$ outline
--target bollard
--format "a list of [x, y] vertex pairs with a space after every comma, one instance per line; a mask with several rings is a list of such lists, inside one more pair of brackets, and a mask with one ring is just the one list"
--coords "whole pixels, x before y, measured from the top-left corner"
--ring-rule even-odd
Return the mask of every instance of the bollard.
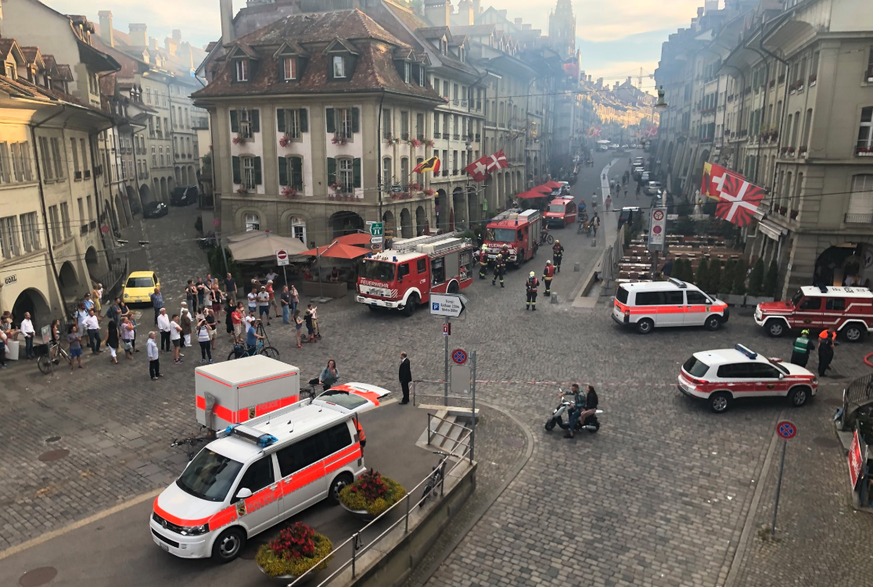
[[578, 263], [574, 263], [574, 272], [579, 272], [580, 270], [580, 263], [576, 262]]
[[550, 303], [553, 304], [557, 304], [559, 303], [558, 294], [554, 292], [552, 292], [550, 298]]

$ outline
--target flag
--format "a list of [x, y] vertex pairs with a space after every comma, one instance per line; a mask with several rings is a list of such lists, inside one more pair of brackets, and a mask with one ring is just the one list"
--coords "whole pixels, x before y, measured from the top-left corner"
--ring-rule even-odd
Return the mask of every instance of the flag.
[[704, 165], [702, 182], [701, 187], [701, 194], [716, 200], [720, 198], [724, 183], [728, 177], [733, 177], [743, 181], [746, 179], [741, 175], [730, 171], [723, 167], [716, 164], [705, 163]]
[[413, 169], [413, 173], [422, 173], [430, 171], [435, 175], [439, 174], [440, 168], [440, 160], [437, 156], [433, 156], [419, 164]]
[[500, 150], [488, 157], [488, 161], [486, 165], [488, 173], [499, 170], [501, 168], [505, 168], [509, 167], [508, 161], [505, 155], [503, 150]]
[[728, 172], [723, 178], [719, 199], [716, 208], [716, 216], [741, 227], [748, 226], [764, 197], [764, 190], [760, 187], [750, 183], [743, 177]]
[[704, 163], [703, 171], [702, 176], [702, 180], [700, 190], [701, 195], [709, 196], [709, 190], [711, 182], [712, 164], [708, 163]]
[[487, 166], [490, 157], [486, 155], [478, 159], [466, 167], [465, 169], [475, 182], [482, 182], [487, 178], [489, 174]]

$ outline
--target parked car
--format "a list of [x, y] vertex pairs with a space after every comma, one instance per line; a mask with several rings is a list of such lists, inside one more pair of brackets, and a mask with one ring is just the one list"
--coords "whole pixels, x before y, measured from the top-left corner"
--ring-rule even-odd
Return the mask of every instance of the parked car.
[[128, 304], [133, 303], [146, 303], [150, 302], [150, 296], [154, 291], [155, 288], [160, 286], [160, 282], [156, 274], [151, 271], [135, 271], [130, 273], [123, 287], [122, 296], [123, 301]]
[[642, 185], [646, 185], [648, 182], [650, 178], [650, 174], [648, 171], [644, 171], [641, 175], [639, 179], [639, 181]]
[[148, 203], [143, 206], [143, 218], [157, 218], [168, 214], [168, 206], [162, 202], [153, 201]]
[[641, 165], [636, 165], [638, 166], [635, 166], [632, 173], [634, 177], [634, 178], [638, 179], [645, 172], [645, 168]]
[[196, 186], [188, 186], [186, 187], [178, 187], [173, 190], [170, 199], [170, 204], [178, 206], [186, 206], [196, 202], [198, 198], [198, 190]]
[[649, 181], [645, 189], [647, 195], [653, 196], [660, 193], [662, 189], [661, 183], [657, 181]]

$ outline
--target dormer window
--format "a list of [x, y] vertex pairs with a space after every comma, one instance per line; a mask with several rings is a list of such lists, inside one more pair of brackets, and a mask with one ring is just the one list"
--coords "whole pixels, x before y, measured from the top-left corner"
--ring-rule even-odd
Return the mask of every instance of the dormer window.
[[418, 68], [419, 76], [418, 82], [420, 87], [426, 87], [426, 70], [423, 64]]
[[405, 61], [403, 65], [404, 79], [405, 83], [409, 84], [411, 79], [411, 65], [409, 61]]
[[249, 75], [249, 65], [248, 60], [244, 59], [240, 59], [235, 61], [236, 82], [244, 82], [248, 81]]
[[447, 39], [444, 37], [440, 39], [440, 53], [443, 55], [448, 55], [448, 43]]
[[16, 68], [14, 64], [11, 64], [7, 63], [6, 66], [6, 76], [11, 79], [15, 79], [16, 77]]
[[458, 50], [459, 61], [463, 63], [465, 62], [465, 51], [464, 47], [459, 47]]
[[346, 68], [345, 57], [340, 55], [334, 55], [332, 59], [333, 67], [333, 77], [336, 79], [344, 79], [346, 76]]
[[291, 81], [297, 79], [297, 63], [295, 57], [283, 57], [283, 75], [285, 81]]

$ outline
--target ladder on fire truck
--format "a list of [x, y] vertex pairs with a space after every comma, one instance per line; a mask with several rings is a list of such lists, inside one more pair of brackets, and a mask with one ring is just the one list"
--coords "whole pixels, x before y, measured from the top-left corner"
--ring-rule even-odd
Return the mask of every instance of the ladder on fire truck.
[[[470, 239], [457, 238], [456, 233], [416, 237], [413, 238], [394, 241], [392, 245], [392, 250], [399, 253], [418, 252], [429, 254], [439, 253], [443, 253], [462, 248], [471, 245]], [[426, 245], [433, 245], [429, 247]]]

